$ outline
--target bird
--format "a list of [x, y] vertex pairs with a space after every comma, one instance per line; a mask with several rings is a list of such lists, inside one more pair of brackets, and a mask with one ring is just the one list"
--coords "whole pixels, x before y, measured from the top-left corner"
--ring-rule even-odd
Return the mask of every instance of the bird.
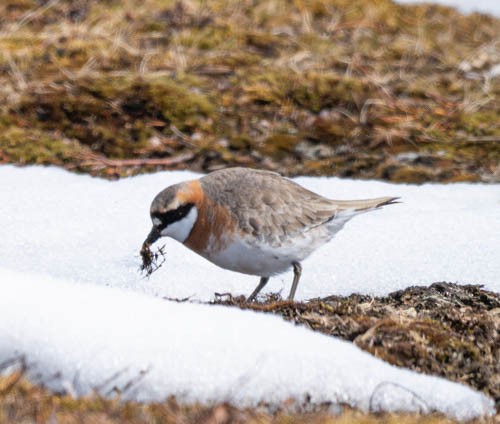
[[322, 245], [330, 241], [346, 222], [356, 215], [398, 202], [399, 197], [384, 197], [361, 200], [332, 200], [310, 191], [297, 183], [274, 172], [240, 167], [235, 167], [214, 171], [200, 178], [171, 185], [157, 194], [151, 203], [150, 215], [153, 226], [143, 244], [143, 249], [148, 248], [161, 237], [171, 237], [206, 259], [222, 268], [260, 277], [258, 285], [248, 298], [248, 302], [256, 301], [257, 296], [271, 278], [293, 268], [294, 275], [288, 300], [293, 301], [302, 272], [301, 262]]

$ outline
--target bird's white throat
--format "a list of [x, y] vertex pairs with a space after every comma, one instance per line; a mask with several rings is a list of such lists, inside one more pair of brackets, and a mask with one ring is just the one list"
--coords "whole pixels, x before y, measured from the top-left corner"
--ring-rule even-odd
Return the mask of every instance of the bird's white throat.
[[185, 242], [192, 230], [197, 219], [198, 214], [196, 206], [193, 206], [189, 212], [184, 218], [169, 225], [164, 229], [162, 230], [161, 235], [171, 237], [182, 243]]

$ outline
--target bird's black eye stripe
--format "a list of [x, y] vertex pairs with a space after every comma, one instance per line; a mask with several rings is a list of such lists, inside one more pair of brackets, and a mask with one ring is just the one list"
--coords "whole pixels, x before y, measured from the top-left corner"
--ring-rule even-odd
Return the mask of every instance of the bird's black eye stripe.
[[190, 203], [180, 206], [176, 209], [163, 213], [153, 213], [151, 218], [158, 218], [161, 222], [163, 228], [167, 226], [184, 218], [189, 212], [194, 205], [193, 203]]

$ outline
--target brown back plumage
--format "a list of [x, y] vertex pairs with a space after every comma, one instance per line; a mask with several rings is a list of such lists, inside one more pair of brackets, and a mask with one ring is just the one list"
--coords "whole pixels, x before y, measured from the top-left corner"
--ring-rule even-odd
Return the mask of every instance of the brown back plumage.
[[356, 201], [334, 201], [314, 193], [274, 172], [255, 170], [244, 168], [231, 168], [211, 173], [200, 180], [204, 193], [216, 202], [224, 205], [229, 208], [233, 217], [237, 220], [242, 231], [260, 238], [271, 244], [279, 243], [300, 233], [306, 232], [329, 221], [341, 210], [352, 209], [359, 211], [365, 210], [391, 203], [395, 198], [386, 198]]

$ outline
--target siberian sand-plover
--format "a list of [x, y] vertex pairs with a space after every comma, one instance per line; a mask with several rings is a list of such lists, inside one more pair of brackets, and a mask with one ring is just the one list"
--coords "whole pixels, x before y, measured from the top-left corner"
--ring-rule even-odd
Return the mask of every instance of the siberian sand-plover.
[[247, 301], [253, 301], [271, 277], [284, 272], [293, 267], [294, 277], [288, 300], [293, 300], [302, 271], [301, 262], [315, 250], [330, 240], [354, 216], [395, 202], [397, 197], [386, 197], [364, 200], [331, 200], [310, 191], [296, 183], [273, 172], [242, 168], [230, 168], [213, 172], [199, 179], [184, 182], [167, 187], [154, 198], [150, 210], [153, 226], [143, 245], [141, 254], [162, 236], [172, 237], [211, 262], [223, 268], [242, 273], [259, 276], [260, 282]]

